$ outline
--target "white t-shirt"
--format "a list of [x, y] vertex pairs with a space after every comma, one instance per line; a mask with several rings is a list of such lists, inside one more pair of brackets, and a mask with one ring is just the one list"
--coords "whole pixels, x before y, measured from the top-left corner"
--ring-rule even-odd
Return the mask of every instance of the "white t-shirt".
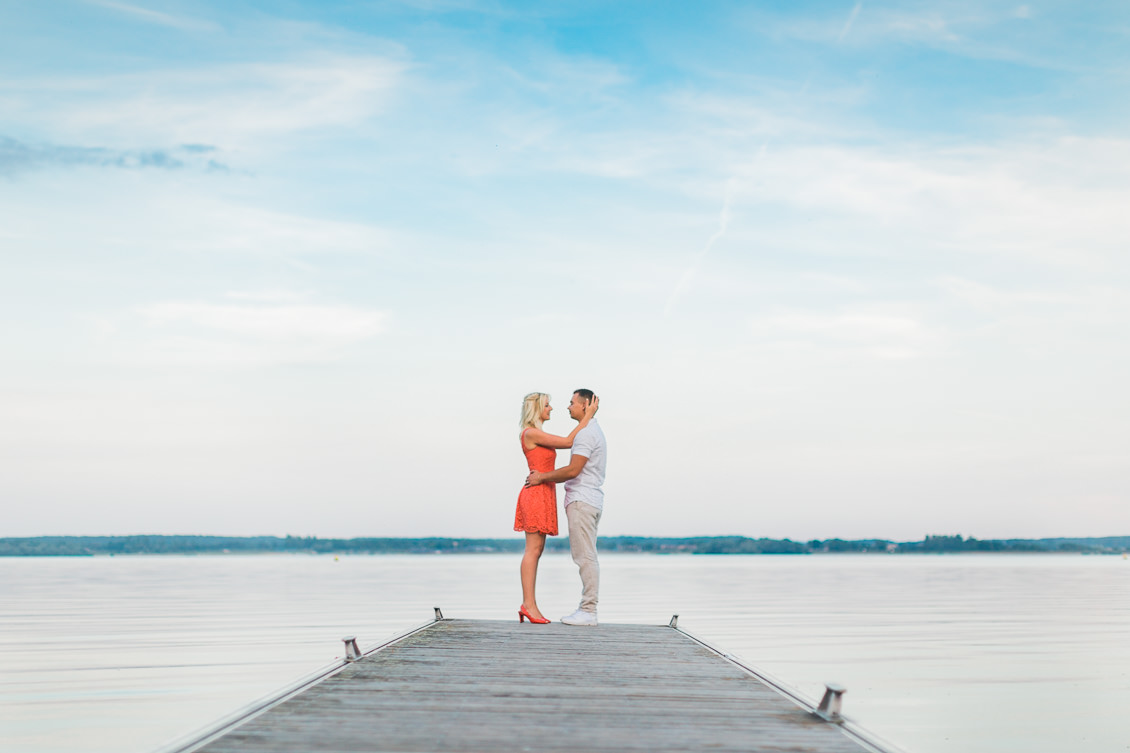
[[570, 457], [581, 455], [589, 459], [578, 476], [565, 482], [565, 490], [564, 507], [574, 501], [581, 501], [591, 505], [599, 510], [603, 509], [604, 494], [601, 488], [605, 478], [606, 462], [606, 441], [603, 433], [595, 418], [575, 435]]

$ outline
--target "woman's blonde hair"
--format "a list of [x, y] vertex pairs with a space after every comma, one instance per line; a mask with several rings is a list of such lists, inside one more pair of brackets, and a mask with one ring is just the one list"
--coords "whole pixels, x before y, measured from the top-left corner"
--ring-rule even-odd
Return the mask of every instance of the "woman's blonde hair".
[[543, 411], [545, 407], [550, 401], [550, 395], [543, 393], [535, 392], [526, 395], [523, 400], [520, 424], [520, 428], [536, 428], [540, 429], [543, 423], [541, 417]]

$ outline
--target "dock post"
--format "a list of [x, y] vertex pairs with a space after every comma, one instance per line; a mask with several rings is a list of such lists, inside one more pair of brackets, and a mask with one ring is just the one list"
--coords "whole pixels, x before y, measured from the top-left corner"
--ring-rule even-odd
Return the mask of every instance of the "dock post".
[[358, 647], [355, 636], [347, 636], [342, 639], [345, 645], [346, 653], [345, 661], [350, 662], [358, 661], [361, 657], [361, 653]]
[[678, 614], [674, 614], [671, 619], [669, 623], [669, 627], [673, 628], [677, 628], [678, 619], [679, 615]]
[[440, 621], [445, 620], [440, 607], [436, 606], [435, 608], [434, 606], [435, 618], [436, 621]]
[[843, 721], [842, 714], [842, 696], [846, 691], [846, 687], [838, 683], [830, 682], [826, 684], [826, 691], [816, 711], [816, 715], [827, 721], [835, 723], [839, 723]]

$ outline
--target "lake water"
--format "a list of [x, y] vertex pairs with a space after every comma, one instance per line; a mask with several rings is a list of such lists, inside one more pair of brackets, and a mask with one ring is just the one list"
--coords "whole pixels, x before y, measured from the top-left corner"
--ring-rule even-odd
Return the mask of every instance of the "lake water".
[[[677, 612], [681, 626], [815, 699], [828, 679], [846, 684], [845, 713], [860, 724], [911, 753], [978, 752], [1072, 753], [1130, 751], [1130, 562], [1120, 557], [1042, 555], [717, 557], [604, 555], [601, 621], [665, 624]], [[356, 634], [363, 649], [429, 620], [437, 604], [448, 617], [512, 619], [520, 600], [516, 555], [341, 556], [266, 555], [0, 559], [0, 749], [5, 753], [143, 753], [199, 728], [341, 656], [341, 636]], [[547, 555], [542, 564], [538, 602], [553, 619], [575, 608], [580, 583], [568, 555]]]

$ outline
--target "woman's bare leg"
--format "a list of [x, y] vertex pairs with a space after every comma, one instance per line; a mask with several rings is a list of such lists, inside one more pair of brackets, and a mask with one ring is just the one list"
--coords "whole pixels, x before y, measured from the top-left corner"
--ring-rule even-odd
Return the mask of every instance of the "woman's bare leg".
[[535, 591], [537, 571], [539, 560], [545, 546], [546, 534], [526, 532], [526, 541], [525, 550], [520, 567], [523, 596], [523, 604], [532, 616], [539, 619], [544, 618], [536, 604]]

